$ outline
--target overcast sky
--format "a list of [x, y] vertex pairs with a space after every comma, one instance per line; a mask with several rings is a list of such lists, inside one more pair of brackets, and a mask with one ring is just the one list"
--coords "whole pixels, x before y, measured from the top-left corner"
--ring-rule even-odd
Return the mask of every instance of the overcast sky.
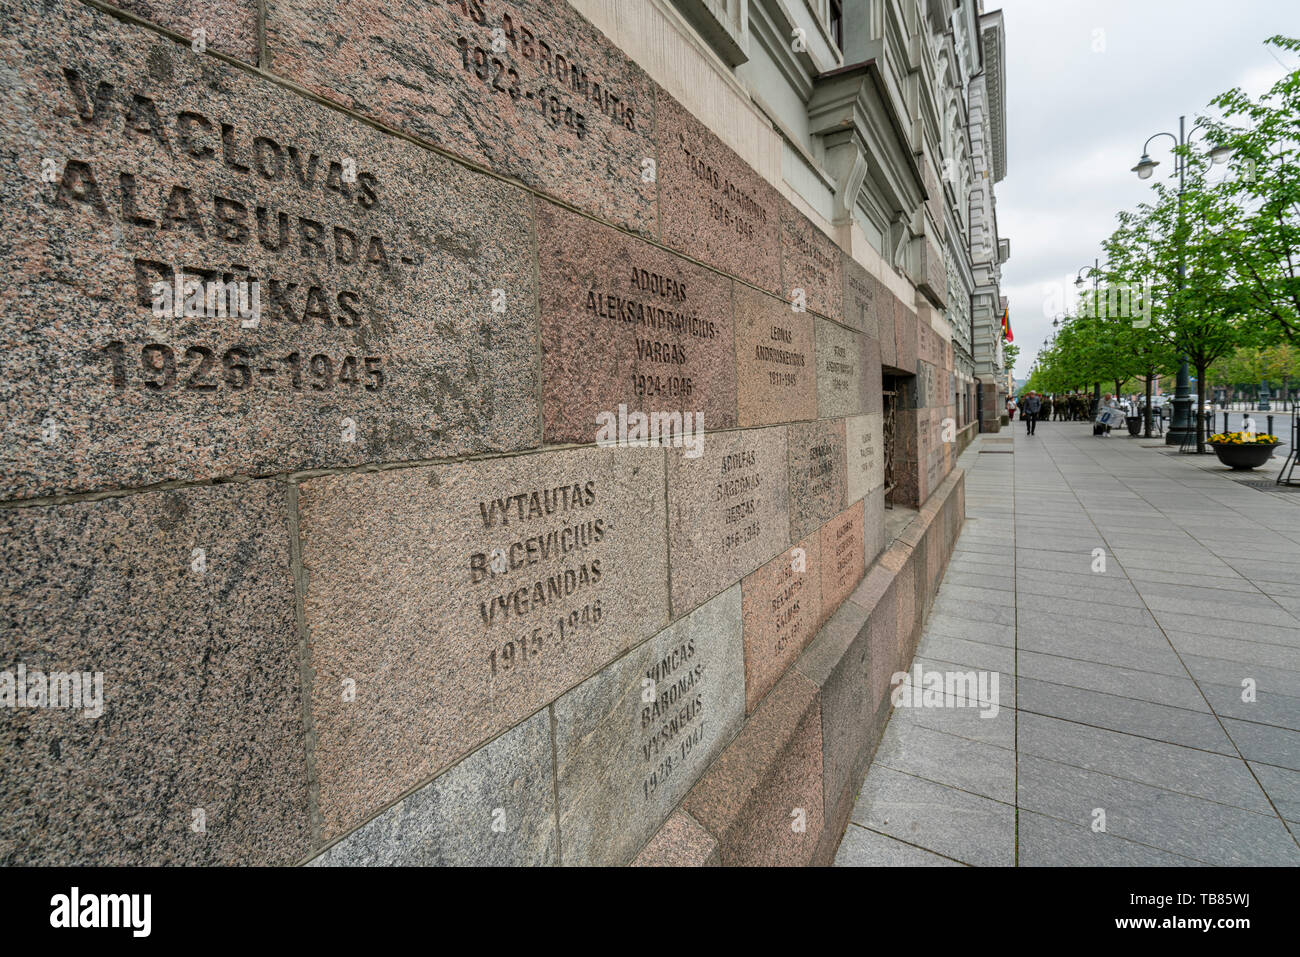
[[[1300, 66], [1295, 55], [1264, 47], [1263, 40], [1275, 34], [1300, 37], [1300, 0], [1003, 0], [1007, 57], [1008, 174], [997, 187], [999, 233], [1011, 241], [1011, 259], [1003, 266], [1002, 292], [1009, 297], [1012, 329], [1021, 351], [1014, 374], [1023, 379], [1051, 329], [1052, 314], [1061, 311], [1059, 291], [1100, 254], [1100, 243], [1116, 228], [1115, 214], [1146, 199], [1150, 186], [1131, 173], [1147, 137], [1164, 130], [1177, 134], [1178, 117], [1210, 113], [1209, 100], [1236, 85], [1256, 96], [1289, 70]], [[1173, 171], [1168, 137], [1151, 143], [1151, 158], [1161, 161], [1157, 178]], [[999, 0], [987, 0], [986, 9], [996, 9]]]

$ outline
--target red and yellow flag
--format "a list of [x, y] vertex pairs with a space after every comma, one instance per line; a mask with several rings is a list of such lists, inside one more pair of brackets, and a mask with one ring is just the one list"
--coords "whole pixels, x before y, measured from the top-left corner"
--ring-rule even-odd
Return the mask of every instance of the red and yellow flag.
[[1004, 307], [1004, 313], [1002, 319], [1002, 330], [1005, 341], [1010, 342], [1014, 342], [1014, 338], [1009, 321], [1009, 306]]

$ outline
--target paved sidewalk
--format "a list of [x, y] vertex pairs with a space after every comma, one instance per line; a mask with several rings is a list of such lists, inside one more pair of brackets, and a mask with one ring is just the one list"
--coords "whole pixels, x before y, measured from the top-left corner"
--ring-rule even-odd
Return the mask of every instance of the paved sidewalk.
[[[988, 701], [959, 693], [942, 707], [897, 707], [857, 801], [835, 863], [842, 865], [1300, 865], [1300, 531], [1300, 492], [1275, 494], [1239, 484], [1210, 456], [1178, 456], [1153, 448], [1161, 439], [1093, 438], [1089, 424], [1041, 422], [1033, 438], [1016, 422], [996, 436], [981, 436], [959, 461], [967, 471], [967, 522], [929, 617], [915, 663], [928, 672], [997, 671], [1000, 708], [994, 717]], [[1247, 678], [1255, 684], [1255, 701], [1242, 701]]]

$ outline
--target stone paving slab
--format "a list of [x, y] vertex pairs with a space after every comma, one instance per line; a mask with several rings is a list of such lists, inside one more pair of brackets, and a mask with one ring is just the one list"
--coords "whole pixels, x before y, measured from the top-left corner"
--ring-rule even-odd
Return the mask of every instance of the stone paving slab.
[[[895, 708], [857, 799], [836, 865], [905, 866], [950, 863], [1038, 866], [1300, 865], [1300, 503], [1232, 484], [1218, 464], [1092, 438], [1086, 424], [1055, 423], [1032, 438], [1014, 434], [1014, 456], [979, 456], [980, 437], [957, 463], [967, 470], [967, 522], [925, 624], [912, 669], [998, 672], [998, 712], [961, 690]], [[1104, 572], [1092, 572], [1096, 548], [1107, 557]], [[1105, 829], [1098, 829], [1096, 811], [1105, 811]]]
[[1011, 805], [931, 782], [875, 764], [869, 771], [861, 793], [851, 815], [854, 823], [906, 841], [964, 863], [991, 866], [1012, 864], [1014, 860], [1015, 807]]
[[950, 867], [962, 866], [957, 862], [934, 853], [858, 825], [850, 823], [834, 862], [836, 866], [927, 866]]

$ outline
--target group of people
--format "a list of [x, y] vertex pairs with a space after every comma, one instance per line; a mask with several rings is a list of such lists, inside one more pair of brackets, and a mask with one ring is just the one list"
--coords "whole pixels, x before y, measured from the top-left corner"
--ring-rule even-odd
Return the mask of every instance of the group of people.
[[1107, 393], [1099, 400], [1089, 393], [1073, 393], [1060, 396], [1049, 396], [1030, 391], [1022, 394], [1018, 405], [1014, 397], [1008, 397], [1007, 402], [1008, 419], [1014, 420], [1018, 411], [1026, 427], [1026, 434], [1034, 436], [1037, 423], [1043, 420], [1070, 421], [1094, 421], [1094, 435], [1108, 436], [1113, 426], [1097, 421], [1107, 409], [1128, 416], [1136, 408], [1126, 400], [1122, 402], [1114, 395]]
[[1054, 396], [1049, 396], [1035, 392], [1027, 392], [1022, 395], [1018, 406], [1014, 398], [1009, 397], [1007, 401], [1007, 411], [1009, 419], [1014, 419], [1018, 410], [1030, 434], [1034, 433], [1027, 418], [1028, 406], [1032, 398], [1037, 406], [1034, 413], [1034, 422], [1047, 420], [1062, 421], [1089, 421], [1096, 415], [1093, 407], [1094, 399], [1091, 394], [1076, 393]]

